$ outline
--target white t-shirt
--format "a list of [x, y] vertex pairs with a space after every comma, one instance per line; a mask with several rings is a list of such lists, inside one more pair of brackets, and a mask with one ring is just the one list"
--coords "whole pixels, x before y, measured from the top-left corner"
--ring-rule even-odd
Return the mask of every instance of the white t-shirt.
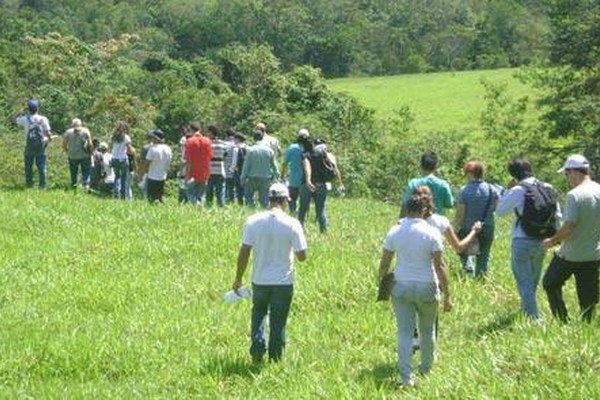
[[254, 284], [263, 285], [292, 285], [294, 280], [293, 262], [294, 252], [306, 251], [307, 245], [303, 230], [298, 220], [286, 214], [280, 209], [271, 209], [254, 215], [248, 218], [244, 230], [242, 243], [253, 248], [253, 266], [251, 279]]
[[146, 160], [150, 161], [148, 173], [148, 179], [156, 181], [162, 181], [166, 180], [172, 156], [172, 151], [168, 145], [161, 143], [150, 146], [146, 156]]
[[[24, 134], [26, 139], [29, 129], [30, 123], [37, 123], [41, 126], [44, 133], [49, 134], [51, 129], [49, 124], [49, 120], [44, 116], [37, 114], [29, 115], [25, 114], [16, 118], [16, 123], [24, 127]], [[47, 141], [47, 138], [44, 138], [44, 141]]]
[[437, 229], [429, 225], [424, 219], [416, 218], [404, 218], [401, 223], [391, 228], [386, 237], [383, 245], [384, 249], [396, 253], [396, 264], [394, 272], [395, 280], [400, 281], [425, 282], [426, 283], [433, 282], [437, 283], [437, 277], [434, 270], [432, 259], [432, 255], [443, 250], [442, 238]]
[[444, 216], [435, 213], [426, 219], [427, 223], [438, 230], [440, 234], [443, 242], [446, 233], [451, 226], [451, 224], [448, 218]]
[[124, 139], [120, 142], [114, 141], [112, 143], [112, 155], [113, 159], [123, 161], [128, 159], [127, 154], [127, 146], [131, 143], [131, 139], [128, 135], [124, 135]]
[[115, 176], [113, 168], [111, 167], [112, 155], [109, 153], [104, 153], [102, 156], [102, 169], [105, 175], [104, 181], [106, 184], [110, 184], [114, 183], [115, 179]]

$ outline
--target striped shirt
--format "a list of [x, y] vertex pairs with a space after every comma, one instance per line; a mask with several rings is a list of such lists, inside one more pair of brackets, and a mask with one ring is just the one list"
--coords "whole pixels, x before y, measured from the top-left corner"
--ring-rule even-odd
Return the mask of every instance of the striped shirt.
[[220, 140], [216, 139], [212, 142], [213, 156], [210, 163], [210, 174], [213, 175], [225, 176], [224, 160], [226, 155], [228, 151], [228, 145], [224, 142]]
[[234, 161], [238, 161], [234, 159], [234, 152], [235, 144], [231, 141], [225, 142], [227, 148], [226, 153], [224, 158], [225, 176], [227, 178], [232, 178], [234, 174], [235, 166]]

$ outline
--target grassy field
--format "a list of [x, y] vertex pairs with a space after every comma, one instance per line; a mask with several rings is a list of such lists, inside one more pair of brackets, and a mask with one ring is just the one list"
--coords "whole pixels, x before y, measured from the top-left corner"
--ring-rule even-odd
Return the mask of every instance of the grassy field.
[[[232, 284], [241, 229], [249, 211], [238, 207], [205, 210], [168, 204], [155, 208], [139, 200], [129, 203], [100, 199], [78, 192], [0, 191], [2, 230], [0, 242], [0, 398], [265, 398], [269, 399], [348, 398], [473, 398], [600, 398], [599, 320], [586, 327], [576, 320], [564, 326], [551, 321], [544, 295], [538, 294], [547, 325], [532, 325], [518, 316], [518, 298], [509, 267], [509, 221], [499, 222], [489, 281], [483, 282], [468, 280], [458, 272], [455, 255], [449, 254], [455, 310], [441, 316], [438, 360], [431, 374], [420, 381], [420, 388], [404, 392], [396, 387], [395, 327], [390, 304], [375, 303], [376, 289], [375, 280], [382, 239], [399, 212], [395, 207], [367, 200], [330, 199], [331, 232], [326, 236], [319, 235], [315, 224], [308, 225], [309, 260], [297, 265], [296, 291], [288, 328], [288, 347], [282, 363], [253, 366], [248, 355], [250, 303], [224, 304], [223, 295]], [[569, 310], [576, 311], [572, 281], [566, 290]]]
[[378, 118], [386, 118], [394, 111], [404, 106], [409, 107], [415, 119], [414, 126], [419, 132], [429, 132], [455, 130], [470, 132], [478, 130], [478, 123], [484, 104], [485, 89], [481, 81], [507, 85], [509, 95], [515, 99], [532, 94], [532, 90], [514, 77], [515, 69], [490, 70], [401, 75], [397, 76], [357, 78], [345, 78], [329, 80], [328, 84], [333, 90], [346, 93], [358, 99], [360, 103], [375, 110]]

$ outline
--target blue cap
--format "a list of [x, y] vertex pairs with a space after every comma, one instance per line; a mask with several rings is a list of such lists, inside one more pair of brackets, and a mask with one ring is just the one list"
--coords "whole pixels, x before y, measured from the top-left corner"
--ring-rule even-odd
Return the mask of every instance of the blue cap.
[[34, 99], [30, 99], [27, 104], [28, 107], [30, 111], [37, 111], [39, 107], [39, 103], [38, 100]]

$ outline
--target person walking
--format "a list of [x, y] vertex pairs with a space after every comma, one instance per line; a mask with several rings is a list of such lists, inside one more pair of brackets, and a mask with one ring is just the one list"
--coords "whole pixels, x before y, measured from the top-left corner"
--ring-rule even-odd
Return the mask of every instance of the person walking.
[[154, 129], [149, 131], [147, 135], [151, 143], [146, 154], [143, 164], [143, 172], [140, 176], [147, 174], [147, 196], [150, 203], [163, 203], [164, 187], [172, 157], [172, 150], [164, 141], [165, 136], [164, 132], [158, 129]]
[[16, 124], [24, 127], [25, 137], [24, 159], [25, 169], [25, 177], [26, 187], [33, 187], [33, 164], [35, 164], [38, 170], [39, 178], [38, 184], [40, 189], [45, 189], [47, 184], [46, 177], [47, 159], [45, 150], [48, 144], [54, 137], [51, 132], [50, 124], [47, 118], [39, 113], [40, 104], [38, 100], [34, 99], [30, 99], [27, 103], [27, 108], [28, 112], [25, 112], [25, 107], [21, 108], [17, 113], [16, 117]]
[[316, 139], [313, 151], [307, 154], [304, 162], [305, 184], [301, 186], [300, 193], [300, 202], [298, 214], [298, 218], [303, 226], [310, 207], [311, 200], [314, 199], [315, 205], [316, 217], [319, 227], [321, 233], [326, 233], [328, 229], [328, 222], [326, 212], [326, 201], [328, 192], [331, 186], [331, 182], [337, 180], [338, 190], [343, 191], [343, 184], [341, 180], [341, 175], [334, 155], [329, 152], [326, 142], [321, 139]]
[[135, 151], [129, 133], [129, 125], [125, 122], [120, 122], [112, 134], [111, 141], [112, 166], [115, 174], [114, 195], [117, 198], [131, 200], [132, 196], [131, 191], [131, 180], [129, 155], [134, 155]]
[[275, 159], [275, 155], [273, 151], [267, 144], [262, 141], [263, 135], [260, 130], [254, 130], [254, 136], [255, 144], [248, 149], [244, 161], [240, 178], [244, 188], [245, 204], [251, 207], [255, 207], [254, 193], [258, 193], [260, 207], [267, 208], [269, 204], [268, 197], [268, 190], [272, 182], [279, 177], [279, 170]]
[[288, 183], [288, 189], [290, 193], [289, 211], [295, 216], [297, 209], [297, 202], [300, 192], [300, 188], [305, 181], [304, 162], [307, 153], [312, 152], [312, 144], [310, 141], [310, 134], [308, 129], [303, 128], [297, 131], [297, 138], [296, 142], [291, 144], [286, 151], [283, 159], [282, 176], [285, 177], [289, 170]]
[[223, 207], [225, 202], [224, 193], [225, 171], [225, 157], [229, 149], [228, 144], [220, 139], [218, 129], [212, 125], [208, 127], [208, 134], [212, 144], [213, 155], [210, 162], [210, 176], [208, 181], [206, 197], [206, 202], [208, 206], [212, 206], [213, 198], [216, 197], [217, 204], [219, 207]]
[[384, 241], [379, 270], [380, 282], [388, 273], [392, 260], [396, 255], [396, 265], [393, 273], [395, 282], [392, 291], [392, 301], [396, 318], [398, 365], [400, 376], [400, 383], [405, 386], [415, 386], [415, 381], [412, 373], [413, 335], [418, 317], [419, 338], [421, 353], [420, 374], [427, 374], [433, 365], [436, 340], [434, 330], [441, 289], [443, 298], [443, 309], [449, 312], [452, 308], [450, 290], [442, 256], [443, 246], [441, 237], [438, 231], [427, 223], [423, 217], [427, 206], [425, 198], [414, 194], [405, 203], [406, 216], [402, 223], [391, 228]]
[[[528, 193], [528, 188], [533, 188], [541, 193], [554, 190], [551, 185], [540, 181], [534, 176], [532, 166], [528, 160], [518, 156], [508, 163], [508, 171], [512, 178], [511, 186], [499, 200], [496, 210], [496, 214], [501, 217], [509, 215], [516, 215], [512, 230], [511, 259], [511, 269], [516, 282], [521, 302], [521, 310], [525, 316], [534, 320], [540, 320], [541, 316], [536, 298], [536, 294], [542, 271], [545, 254], [545, 249], [542, 242], [543, 238], [531, 232], [527, 234], [523, 221], [526, 196], [530, 197], [530, 202], [534, 199]], [[560, 214], [560, 208], [557, 201], [553, 201], [556, 211], [549, 222], [558, 229]]]
[[206, 190], [207, 182], [210, 176], [210, 163], [213, 156], [213, 151], [211, 141], [201, 133], [199, 124], [194, 122], [190, 126], [192, 134], [186, 141], [185, 146], [186, 172], [185, 174], [187, 186], [186, 192], [190, 203], [196, 205], [201, 202]]
[[[495, 227], [494, 213], [499, 197], [495, 187], [483, 180], [484, 167], [480, 161], [470, 161], [463, 166], [467, 184], [461, 188], [457, 197], [458, 205], [453, 225], [458, 229], [458, 238], [465, 238], [475, 222], [481, 221], [483, 226], [477, 237], [478, 245], [478, 250], [460, 254], [463, 269], [468, 273], [473, 273], [474, 277], [481, 278], [487, 274], [492, 243], [494, 239]], [[471, 256], [476, 258], [474, 269], [472, 265]]]
[[234, 196], [237, 201], [238, 205], [243, 205], [245, 197], [244, 194], [244, 188], [241, 179], [241, 175], [247, 151], [246, 140], [246, 136], [241, 132], [235, 132], [234, 137], [234, 143], [231, 164], [231, 172], [233, 175], [233, 184]]
[[[294, 279], [293, 254], [298, 261], [306, 260], [307, 243], [302, 228], [296, 219], [286, 214], [285, 210], [289, 197], [287, 187], [280, 183], [275, 183], [268, 189], [268, 197], [272, 209], [250, 216], [246, 222], [237, 261], [237, 270], [232, 289], [237, 293], [242, 286], [242, 282], [249, 260], [251, 252], [254, 252], [251, 277], [252, 285], [251, 340], [250, 353], [254, 362], [261, 362], [266, 352], [271, 361], [280, 361], [285, 345], [285, 331], [294, 291]], [[264, 319], [268, 313], [270, 329], [268, 347], [265, 338], [265, 326]]]
[[589, 162], [583, 155], [576, 154], [568, 157], [563, 166], [557, 171], [564, 174], [571, 190], [567, 193], [564, 215], [564, 220], [558, 232], [543, 241], [545, 247], [550, 248], [560, 243], [560, 248], [553, 258], [543, 278], [543, 287], [546, 292], [552, 314], [564, 322], [568, 321], [568, 313], [562, 295], [562, 288], [571, 275], [575, 276], [576, 289], [582, 320], [589, 322], [593, 319], [596, 305], [599, 299], [600, 234], [600, 184], [590, 179]]
[[62, 147], [68, 158], [70, 175], [70, 180], [71, 188], [77, 188], [77, 181], [78, 171], [81, 170], [83, 188], [86, 190], [90, 189], [91, 154], [93, 150], [92, 136], [89, 130], [83, 126], [82, 122], [78, 117], [72, 120], [71, 128], [67, 130], [63, 136], [63, 140]]
[[[445, 215], [445, 210], [454, 207], [454, 201], [449, 183], [435, 175], [438, 167], [438, 158], [436, 152], [425, 152], [421, 157], [420, 163], [422, 173], [421, 177], [411, 179], [404, 193], [402, 202], [403, 206], [410, 197], [417, 187], [425, 185], [429, 187], [433, 196], [435, 207], [435, 212], [440, 215]], [[403, 208], [400, 216], [404, 215]]]

